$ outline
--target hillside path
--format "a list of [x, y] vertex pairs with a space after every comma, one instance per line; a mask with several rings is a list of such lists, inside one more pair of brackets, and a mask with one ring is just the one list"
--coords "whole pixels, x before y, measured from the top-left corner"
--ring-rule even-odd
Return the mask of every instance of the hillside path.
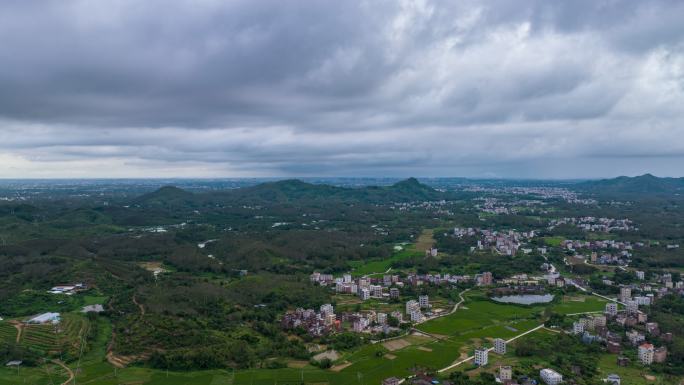
[[51, 361], [53, 362], [53, 363], [60, 366], [68, 373], [69, 377], [66, 381], [61, 384], [62, 385], [67, 385], [71, 384], [74, 380], [75, 376], [73, 371], [65, 364], [62, 361], [55, 359]]

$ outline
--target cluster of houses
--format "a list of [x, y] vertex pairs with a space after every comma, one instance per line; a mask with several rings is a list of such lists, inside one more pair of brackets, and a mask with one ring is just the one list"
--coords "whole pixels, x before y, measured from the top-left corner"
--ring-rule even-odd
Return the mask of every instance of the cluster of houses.
[[562, 225], [572, 225], [589, 232], [601, 232], [624, 231], [638, 231], [631, 220], [627, 219], [618, 219], [601, 217], [599, 218], [588, 216], [586, 217], [553, 219], [549, 223], [548, 229], [552, 230], [556, 227]]
[[[355, 278], [350, 274], [344, 274], [340, 277], [336, 277], [331, 274], [326, 274], [315, 272], [310, 275], [310, 281], [315, 284], [332, 287], [336, 293], [356, 295], [363, 301], [371, 299], [381, 299], [386, 300], [399, 299], [401, 288], [408, 286], [439, 285], [455, 284], [461, 282], [474, 282], [479, 285], [485, 286], [493, 284], [492, 272], [485, 272], [481, 274], [472, 275], [430, 274], [409, 274], [404, 277], [398, 275], [386, 274], [381, 277], [363, 277]], [[428, 249], [428, 252], [434, 251], [435, 254], [437, 249]]]
[[527, 241], [535, 237], [535, 232], [532, 230], [528, 232], [519, 232], [512, 230], [506, 231], [502, 231], [474, 228], [465, 228], [455, 227], [452, 235], [458, 238], [466, 237], [479, 237], [476, 246], [471, 246], [471, 251], [490, 249], [502, 255], [512, 256], [516, 254], [519, 248]]
[[629, 256], [629, 253], [636, 248], [643, 247], [646, 245], [642, 242], [637, 242], [610, 240], [596, 240], [592, 241], [572, 240], [564, 240], [560, 243], [560, 247], [570, 251], [574, 252], [580, 249], [587, 249], [595, 251], [608, 250], [613, 250], [626, 256]]
[[[503, 201], [497, 198], [487, 197], [483, 197], [475, 200], [480, 200], [484, 203], [474, 205], [476, 208], [485, 213], [494, 214], [514, 214], [520, 211], [521, 207], [534, 209], [535, 206], [545, 205], [545, 202], [540, 200], [526, 200], [528, 199], [521, 200]], [[546, 212], [544, 209], [540, 212]]]
[[593, 199], [580, 199], [576, 193], [565, 188], [551, 187], [546, 187], [540, 186], [536, 187], [526, 186], [494, 187], [472, 186], [465, 186], [464, 191], [477, 192], [481, 192], [497, 194], [507, 194], [531, 196], [536, 196], [543, 199], [561, 199], [569, 203], [585, 204], [590, 205], [596, 204], [598, 202]]
[[381, 333], [388, 334], [399, 329], [389, 326], [389, 317], [395, 317], [398, 322], [402, 322], [403, 316], [401, 312], [395, 311], [389, 314], [381, 312], [370, 311], [362, 313], [354, 312], [348, 312], [342, 313], [338, 316], [334, 311], [334, 307], [330, 304], [321, 305], [318, 312], [312, 309], [304, 309], [300, 308], [286, 313], [281, 320], [281, 325], [283, 329], [290, 330], [298, 328], [303, 328], [310, 336], [317, 337], [335, 332], [339, 332], [343, 330], [343, 325], [351, 325], [350, 329], [359, 333]]
[[[607, 303], [604, 314], [586, 316], [573, 323], [572, 333], [580, 335], [584, 343], [591, 343], [598, 342], [605, 343], [606, 348], [609, 353], [621, 355], [626, 340], [628, 345], [638, 348], [638, 360], [644, 365], [649, 365], [655, 362], [662, 363], [667, 359], [667, 351], [666, 347], [655, 348], [651, 343], [647, 342], [649, 338], [660, 337], [665, 341], [672, 341], [672, 333], [665, 333], [661, 335], [658, 323], [654, 322], [648, 322], [647, 314], [639, 310], [639, 305], [635, 300], [622, 298], [626, 305], [624, 310], [618, 310], [618, 304], [614, 302]], [[613, 323], [621, 326], [626, 329], [625, 333], [619, 333], [609, 330], [608, 323]], [[630, 363], [626, 357], [618, 356], [618, 365], [625, 366]], [[629, 288], [623, 288], [621, 296], [630, 296]]]

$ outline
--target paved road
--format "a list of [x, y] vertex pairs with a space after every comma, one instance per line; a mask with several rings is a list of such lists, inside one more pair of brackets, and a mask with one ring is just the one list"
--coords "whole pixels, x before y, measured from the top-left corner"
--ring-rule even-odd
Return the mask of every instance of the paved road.
[[[471, 356], [465, 359], [464, 359], [442, 369], [438, 370], [439, 373], [445, 372], [473, 359], [474, 359], [474, 356]], [[519, 338], [536, 331], [542, 328], [544, 328], [544, 324], [541, 325], [515, 336], [505, 341], [509, 343]], [[493, 351], [494, 347], [488, 349], [488, 351]]]
[[[465, 300], [463, 295], [471, 289], [465, 289], [463, 292], [459, 293], [460, 301], [454, 305], [453, 309], [448, 313], [439, 315], [425, 320], [416, 324], [419, 324], [427, 321], [432, 320], [452, 314], [456, 312], [459, 307]], [[412, 332], [416, 332], [432, 338], [438, 338], [434, 336], [427, 333], [414, 328], [412, 328], [405, 333], [399, 336], [392, 337], [380, 340], [375, 341], [371, 341], [372, 344], [380, 343], [395, 339], [402, 338], [411, 333]]]

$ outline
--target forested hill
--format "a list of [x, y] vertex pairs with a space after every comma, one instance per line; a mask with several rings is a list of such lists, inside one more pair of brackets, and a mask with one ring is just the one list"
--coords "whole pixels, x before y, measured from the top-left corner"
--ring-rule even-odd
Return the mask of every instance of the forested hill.
[[255, 186], [228, 190], [194, 193], [172, 186], [165, 186], [153, 192], [141, 196], [133, 200], [132, 204], [143, 206], [163, 206], [221, 204], [234, 203], [266, 205], [307, 201], [311, 202], [320, 201], [354, 202], [377, 203], [423, 201], [447, 199], [448, 194], [434, 189], [421, 183], [415, 178], [410, 178], [390, 186], [370, 186], [358, 188], [349, 188], [320, 184], [307, 183], [296, 179], [264, 183]]
[[684, 193], [684, 178], [662, 178], [654, 176], [650, 174], [645, 174], [640, 176], [632, 177], [623, 176], [615, 178], [584, 182], [577, 185], [578, 189], [597, 194], [636, 195], [643, 194], [666, 195], [671, 195]]

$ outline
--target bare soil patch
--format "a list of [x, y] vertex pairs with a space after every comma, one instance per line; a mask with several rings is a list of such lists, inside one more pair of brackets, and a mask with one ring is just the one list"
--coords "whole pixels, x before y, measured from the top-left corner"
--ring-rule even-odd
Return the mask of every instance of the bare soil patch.
[[393, 340], [387, 341], [382, 343], [383, 346], [390, 351], [394, 351], [399, 350], [411, 345], [411, 342], [410, 342], [405, 339], [396, 339], [398, 340]]
[[352, 364], [351, 362], [346, 362], [341, 364], [333, 366], [329, 370], [334, 372], [338, 372], [349, 366], [353, 365]]
[[334, 350], [330, 350], [317, 354], [312, 358], [316, 361], [320, 361], [327, 358], [328, 359], [332, 361], [339, 359], [339, 354]]
[[433, 237], [433, 230], [423, 230], [423, 231], [416, 241], [415, 247], [416, 251], [422, 252], [429, 249], [433, 247], [435, 241]]
[[289, 361], [287, 364], [288, 367], [291, 368], [299, 369], [305, 367], [308, 363], [308, 361], [294, 360], [293, 361]]

